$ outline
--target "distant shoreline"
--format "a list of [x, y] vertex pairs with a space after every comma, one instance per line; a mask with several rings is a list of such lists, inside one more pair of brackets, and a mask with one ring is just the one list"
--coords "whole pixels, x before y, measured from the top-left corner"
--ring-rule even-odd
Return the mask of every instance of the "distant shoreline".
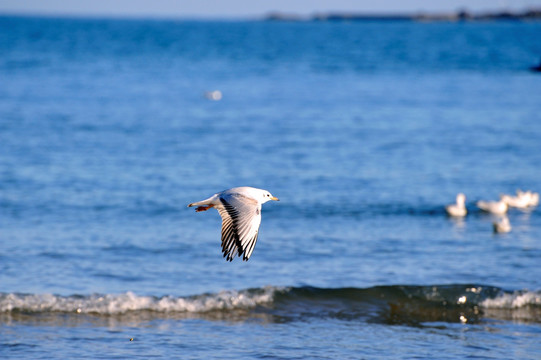
[[382, 21], [427, 22], [472, 22], [495, 21], [541, 21], [541, 8], [529, 8], [524, 10], [500, 10], [480, 12], [471, 12], [467, 10], [461, 10], [454, 12], [433, 13], [420, 11], [415, 13], [393, 13], [345, 12], [336, 12], [316, 13], [308, 15], [283, 12], [270, 12], [266, 14], [232, 17], [210, 17], [163, 15], [152, 15], [134, 14], [130, 15], [112, 14], [98, 14], [65, 13], [11, 12], [0, 12], [0, 18], [18, 17], [23, 18], [61, 18], [70, 19], [143, 20], [200, 21], [241, 21], [286, 22], [359, 22]]
[[518, 21], [541, 20], [541, 8], [539, 9], [530, 9], [522, 11], [499, 11], [479, 13], [474, 13], [463, 10], [455, 12], [443, 13], [425, 13], [421, 12], [413, 14], [402, 13], [394, 14], [387, 14], [383, 13], [379, 14], [339, 12], [319, 13], [313, 15], [307, 16], [275, 12], [267, 14], [264, 18], [265, 21], [291, 21], [295, 22], [299, 21], [308, 22], [346, 22], [369, 21], [414, 21], [423, 22], [442, 21], [446, 22], [467, 21]]

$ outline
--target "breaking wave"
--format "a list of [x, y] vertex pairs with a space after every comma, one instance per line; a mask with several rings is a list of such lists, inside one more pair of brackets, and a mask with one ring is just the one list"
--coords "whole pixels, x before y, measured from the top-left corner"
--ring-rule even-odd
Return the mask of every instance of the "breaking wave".
[[0, 294], [0, 312], [59, 312], [84, 313], [110, 315], [141, 311], [162, 312], [183, 312], [200, 313], [212, 311], [224, 311], [242, 308], [252, 308], [259, 304], [272, 301], [273, 294], [277, 291], [277, 288], [267, 287], [266, 288], [237, 291], [224, 291], [213, 294], [207, 294], [185, 297], [163, 296], [165, 297], [140, 296], [130, 292], [119, 294], [108, 294], [104, 295], [96, 294], [85, 296], [80, 295], [62, 296], [47, 294]]
[[507, 291], [496, 287], [480, 285], [442, 285], [424, 286], [397, 285], [362, 288], [276, 287], [272, 286], [237, 291], [233, 290], [184, 297], [166, 296], [161, 297], [137, 295], [131, 292], [120, 294], [62, 296], [49, 294], [30, 294], [0, 293], [0, 315], [19, 315], [32, 316], [38, 314], [84, 314], [98, 316], [132, 316], [144, 313], [146, 317], [194, 317], [229, 320], [264, 319], [271, 322], [304, 321], [314, 318], [334, 318], [347, 321], [356, 320], [392, 324], [408, 324], [417, 325], [429, 322], [449, 322], [474, 323], [489, 319], [495, 319], [541, 323], [541, 291]]

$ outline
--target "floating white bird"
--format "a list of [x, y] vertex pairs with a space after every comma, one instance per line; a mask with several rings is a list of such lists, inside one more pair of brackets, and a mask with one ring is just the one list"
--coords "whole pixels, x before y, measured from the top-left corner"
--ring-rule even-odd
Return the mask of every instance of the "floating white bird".
[[523, 192], [519, 190], [517, 190], [517, 196], [527, 199], [528, 203], [528, 206], [532, 206], [533, 207], [539, 205], [539, 193], [536, 193], [529, 190], [525, 192]]
[[508, 205], [505, 201], [501, 200], [499, 201], [479, 201], [477, 202], [477, 206], [483, 211], [498, 215], [501, 215], [506, 213], [508, 209]]
[[205, 92], [205, 97], [210, 100], [217, 101], [221, 100], [222, 98], [222, 92], [219, 90], [212, 90], [214, 91], [209, 91]]
[[513, 207], [517, 208], [524, 209], [530, 206], [531, 198], [531, 192], [522, 192], [521, 190], [517, 190], [517, 194], [516, 196], [506, 195], [508, 194], [501, 195], [501, 199], [508, 204], [509, 207]]
[[456, 202], [457, 203], [448, 205], [445, 207], [446, 211], [449, 216], [457, 217], [461, 217], [466, 216], [467, 212], [465, 205], [465, 201], [466, 197], [463, 193], [459, 193], [456, 197]]
[[505, 233], [510, 232], [512, 228], [508, 218], [507, 217], [503, 217], [498, 221], [493, 223], [493, 229], [495, 233]]
[[258, 236], [258, 232], [261, 221], [261, 205], [271, 200], [279, 201], [268, 191], [251, 187], [237, 187], [217, 193], [205, 200], [189, 204], [188, 207], [197, 206], [196, 212], [205, 211], [213, 207], [217, 209], [222, 219], [222, 228], [221, 235], [223, 256], [229, 261], [232, 261], [235, 256], [243, 256], [243, 260], [247, 261], [253, 252]]

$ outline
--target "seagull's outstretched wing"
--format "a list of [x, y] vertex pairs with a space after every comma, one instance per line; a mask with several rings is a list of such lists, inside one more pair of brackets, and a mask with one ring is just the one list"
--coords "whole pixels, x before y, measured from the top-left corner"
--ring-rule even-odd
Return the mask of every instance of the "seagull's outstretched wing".
[[228, 261], [232, 261], [234, 257], [243, 255], [243, 260], [247, 261], [253, 252], [258, 236], [258, 231], [261, 221], [261, 205], [256, 200], [237, 193], [223, 195], [219, 197], [223, 207], [216, 207], [222, 218], [222, 249], [223, 255]]

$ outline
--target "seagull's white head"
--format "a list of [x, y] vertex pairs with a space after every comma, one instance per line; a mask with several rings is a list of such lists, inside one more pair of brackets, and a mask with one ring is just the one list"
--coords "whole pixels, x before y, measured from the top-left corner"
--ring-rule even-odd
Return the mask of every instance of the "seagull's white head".
[[260, 200], [262, 204], [267, 202], [271, 200], [278, 201], [279, 201], [279, 199], [275, 197], [269, 192], [265, 190], [262, 190], [262, 200]]

